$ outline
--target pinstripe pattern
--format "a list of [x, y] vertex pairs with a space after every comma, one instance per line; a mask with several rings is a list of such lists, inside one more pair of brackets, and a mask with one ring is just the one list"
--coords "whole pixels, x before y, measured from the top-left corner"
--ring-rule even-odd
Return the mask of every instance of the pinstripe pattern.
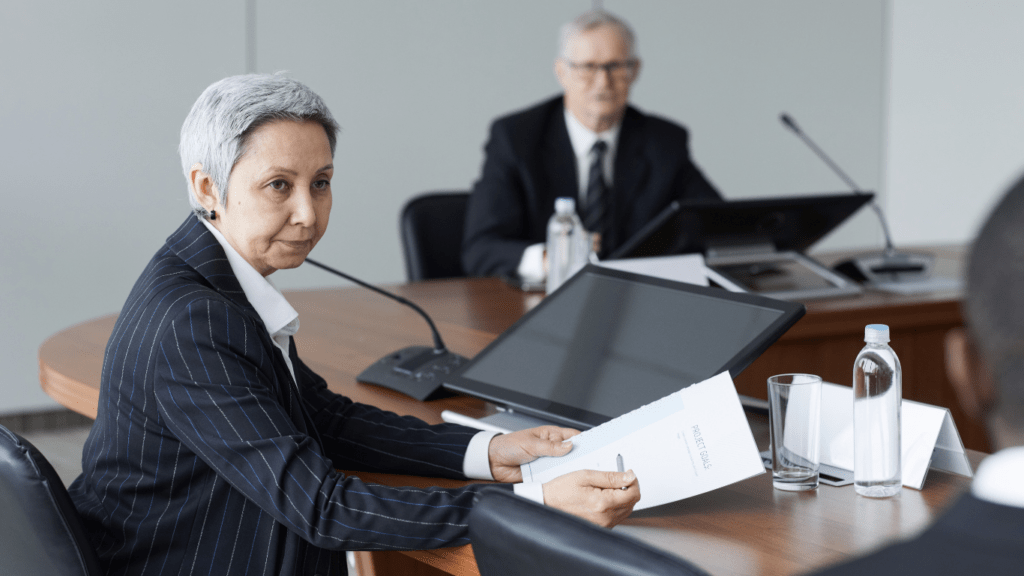
[[466, 521], [476, 489], [415, 489], [371, 485], [335, 472], [337, 468], [462, 478], [463, 457], [474, 430], [451, 424], [430, 426], [413, 417], [403, 417], [335, 395], [298, 357], [294, 340], [290, 351], [297, 382], [294, 386], [282, 355], [244, 295], [215, 237], [191, 215], [147, 266], [129, 296], [108, 343], [103, 366], [98, 417], [83, 451], [83, 473], [69, 489], [102, 560], [111, 575], [345, 574], [344, 550], [424, 549], [468, 543]]

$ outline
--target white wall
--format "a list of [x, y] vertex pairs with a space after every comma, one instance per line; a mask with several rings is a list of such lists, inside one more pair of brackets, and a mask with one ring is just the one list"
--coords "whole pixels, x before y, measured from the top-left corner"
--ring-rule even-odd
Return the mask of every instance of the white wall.
[[[154, 5], [123, 0], [79, 4], [46, 0], [11, 4], [0, 23], [0, 167], [6, 175], [0, 250], [0, 361], [5, 368], [0, 414], [55, 407], [38, 387], [36, 352], [43, 339], [67, 326], [118, 310], [142, 266], [187, 213], [176, 150], [179, 125], [202, 88], [225, 75], [246, 72], [245, 2], [209, 3], [192, 0]], [[408, 197], [429, 189], [468, 188], [478, 174], [488, 123], [495, 117], [552, 95], [559, 89], [551, 72], [558, 26], [591, 5], [586, 1], [525, 0], [501, 3], [450, 0], [385, 2], [304, 1], [288, 3], [257, 1], [256, 60], [258, 71], [285, 70], [323, 95], [343, 127], [338, 146], [331, 227], [314, 256], [374, 282], [396, 282], [404, 278], [397, 232], [397, 211]], [[787, 110], [865, 189], [877, 189], [882, 180], [884, 22], [886, 7], [882, 0], [762, 2], [758, 0], [608, 2], [604, 6], [625, 16], [637, 30], [644, 66], [633, 95], [637, 106], [688, 125], [696, 161], [727, 197], [839, 191], [845, 186], [777, 122], [778, 113]], [[823, 246], [879, 245], [877, 225], [865, 211], [824, 242]], [[335, 285], [334, 278], [303, 268], [274, 275], [284, 288]]]
[[73, 324], [118, 310], [142, 267], [164, 238], [185, 215], [183, 181], [175, 154], [178, 129], [191, 104], [211, 79], [241, 71], [244, 66], [244, 28], [237, 23], [244, 2], [209, 3], [193, 0], [157, 4], [133, 2], [62, 2], [42, 1], [6, 3], [0, 25], [0, 166], [3, 176], [0, 239], [0, 363], [3, 367], [0, 398], [0, 414], [57, 407], [38, 386], [37, 349], [46, 337]]
[[1024, 4], [1018, 0], [975, 2], [964, 0], [894, 0], [892, 12], [885, 189], [888, 194], [889, 212], [896, 244], [961, 243], [971, 240], [991, 207], [1024, 167], [1024, 48]]

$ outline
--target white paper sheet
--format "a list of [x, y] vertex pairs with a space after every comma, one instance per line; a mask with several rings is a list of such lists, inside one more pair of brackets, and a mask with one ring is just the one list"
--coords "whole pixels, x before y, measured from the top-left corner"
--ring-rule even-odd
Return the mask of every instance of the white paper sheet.
[[643, 509], [675, 501], [716, 489], [765, 472], [754, 439], [731, 378], [726, 372], [699, 383], [695, 384], [585, 432], [573, 438], [574, 449], [565, 456], [557, 458], [544, 457], [522, 466], [524, 481], [545, 482], [567, 473], [581, 469], [616, 470], [616, 457], [621, 455], [625, 470], [632, 469], [638, 477], [642, 498], [634, 509]]
[[604, 267], [703, 286], [708, 286], [708, 277], [703, 256], [698, 254], [664, 256], [600, 261], [598, 264]]

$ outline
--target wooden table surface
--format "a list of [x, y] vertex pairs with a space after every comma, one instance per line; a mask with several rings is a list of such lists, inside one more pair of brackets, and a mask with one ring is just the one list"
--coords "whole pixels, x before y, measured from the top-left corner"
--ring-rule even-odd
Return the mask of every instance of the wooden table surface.
[[[698, 497], [636, 513], [615, 530], [634, 535], [687, 558], [714, 574], [795, 574], [865, 552], [884, 543], [917, 533], [970, 484], [968, 479], [932, 471], [922, 491], [904, 489], [897, 498], [878, 500], [857, 497], [851, 487], [822, 487], [811, 493], [787, 493], [773, 490], [768, 473]], [[303, 318], [296, 345], [305, 362], [327, 380], [332, 390], [360, 401], [439, 423], [441, 410], [452, 409], [475, 417], [494, 412], [493, 406], [472, 398], [458, 397], [422, 402], [391, 391], [354, 382], [358, 372], [385, 354], [408, 345], [430, 343], [429, 329], [416, 313], [361, 288], [288, 292], [286, 296]], [[541, 300], [541, 294], [525, 294], [493, 279], [458, 279], [396, 286], [394, 291], [418, 303], [433, 317], [449, 348], [470, 358]], [[115, 321], [114, 314], [68, 328], [48, 339], [39, 350], [42, 389], [66, 407], [95, 418], [103, 351]], [[848, 315], [843, 328], [862, 334], [865, 322], [859, 311], [901, 308], [912, 317], [915, 307], [923, 318], [909, 319], [920, 324], [959, 322], [956, 294], [910, 297], [870, 294], [849, 300], [808, 302], [808, 314], [786, 336], [798, 349], [807, 342], [828, 337], [828, 314]], [[403, 573], [430, 573], [429, 565], [452, 574], [477, 574], [470, 546], [458, 548], [400, 553], [378, 553], [360, 558], [367, 571]], [[387, 475], [356, 473], [365, 479], [396, 485], [458, 485], [452, 481]], [[750, 421], [760, 444], [766, 444], [767, 424], [757, 415]], [[852, 357], [842, 360], [844, 374], [852, 365]], [[983, 455], [969, 450], [971, 460], [976, 464]], [[795, 358], [800, 368], [813, 359]], [[786, 358], [799, 352], [786, 350]]]

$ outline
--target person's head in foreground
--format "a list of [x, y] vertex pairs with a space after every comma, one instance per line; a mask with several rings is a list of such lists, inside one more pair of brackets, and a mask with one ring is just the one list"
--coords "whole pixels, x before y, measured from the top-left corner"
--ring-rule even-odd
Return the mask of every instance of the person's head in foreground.
[[975, 240], [968, 259], [966, 294], [963, 304], [965, 328], [952, 331], [947, 337], [946, 348], [947, 371], [957, 391], [961, 405], [969, 415], [985, 423], [995, 450], [1024, 445], [1024, 179], [1018, 180], [996, 206]]

